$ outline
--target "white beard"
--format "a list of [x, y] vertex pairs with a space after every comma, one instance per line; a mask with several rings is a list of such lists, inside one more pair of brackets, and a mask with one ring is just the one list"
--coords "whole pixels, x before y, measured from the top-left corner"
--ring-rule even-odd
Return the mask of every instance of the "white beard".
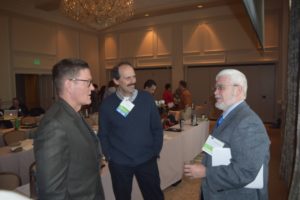
[[227, 110], [228, 108], [228, 106], [227, 106], [222, 103], [220, 103], [216, 102], [215, 105], [215, 107], [223, 111]]

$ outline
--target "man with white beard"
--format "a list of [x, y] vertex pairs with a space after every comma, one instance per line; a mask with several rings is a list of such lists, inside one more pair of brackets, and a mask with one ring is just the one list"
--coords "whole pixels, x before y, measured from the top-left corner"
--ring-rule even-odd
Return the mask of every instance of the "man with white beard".
[[[201, 200], [268, 200], [268, 166], [270, 154], [269, 149], [270, 142], [264, 126], [261, 120], [248, 105], [245, 101], [247, 92], [247, 80], [244, 74], [237, 70], [233, 69], [225, 69], [217, 74], [214, 94], [216, 99], [215, 106], [223, 112], [207, 140], [203, 148], [205, 156], [201, 164], [189, 164], [184, 166], [184, 172], [186, 176], [193, 178], [202, 178], [201, 189]], [[226, 164], [224, 161], [220, 162], [217, 158], [227, 158]]]

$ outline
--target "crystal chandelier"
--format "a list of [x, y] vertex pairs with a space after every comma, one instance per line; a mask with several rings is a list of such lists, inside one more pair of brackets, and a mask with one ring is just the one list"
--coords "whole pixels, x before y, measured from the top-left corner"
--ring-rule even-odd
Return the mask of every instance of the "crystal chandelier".
[[135, 0], [62, 0], [61, 5], [61, 9], [64, 14], [73, 19], [81, 23], [89, 26], [96, 29], [100, 30], [127, 20], [133, 16], [134, 12], [133, 5]]

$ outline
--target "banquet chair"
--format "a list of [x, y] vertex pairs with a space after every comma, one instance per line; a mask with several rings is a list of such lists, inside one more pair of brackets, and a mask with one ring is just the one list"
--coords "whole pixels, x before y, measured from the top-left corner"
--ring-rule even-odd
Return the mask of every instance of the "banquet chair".
[[0, 191], [1, 189], [6, 190], [13, 190], [20, 186], [21, 186], [21, 179], [17, 174], [10, 172], [0, 172]]
[[39, 116], [45, 113], [45, 110], [43, 108], [39, 107], [35, 107], [35, 108], [30, 109], [29, 114], [31, 116], [35, 116], [33, 117]]
[[37, 120], [36, 117], [30, 116], [25, 116], [27, 117], [23, 117], [21, 120], [21, 124], [23, 125], [27, 125], [34, 126], [37, 124]]
[[8, 146], [9, 145], [13, 145], [11, 144], [16, 143], [18, 142], [26, 139], [26, 136], [24, 131], [16, 130], [12, 130], [14, 131], [6, 132], [3, 136], [3, 138], [4, 144]]
[[37, 199], [37, 191], [36, 176], [36, 162], [34, 162], [30, 165], [29, 169], [30, 185], [30, 198], [33, 199]]

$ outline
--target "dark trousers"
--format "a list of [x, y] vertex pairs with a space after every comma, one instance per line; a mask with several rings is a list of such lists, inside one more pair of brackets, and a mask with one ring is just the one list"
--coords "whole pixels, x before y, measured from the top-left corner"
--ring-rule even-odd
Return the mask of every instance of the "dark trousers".
[[126, 166], [120, 165], [109, 161], [109, 168], [111, 175], [113, 189], [115, 196], [116, 200], [131, 200], [132, 184], [133, 180], [133, 176], [135, 175], [142, 194], [145, 200], [163, 200], [164, 198], [163, 193], [160, 187], [160, 180], [157, 162], [156, 158], [153, 158], [148, 161], [137, 166], [131, 167], [133, 166]]

